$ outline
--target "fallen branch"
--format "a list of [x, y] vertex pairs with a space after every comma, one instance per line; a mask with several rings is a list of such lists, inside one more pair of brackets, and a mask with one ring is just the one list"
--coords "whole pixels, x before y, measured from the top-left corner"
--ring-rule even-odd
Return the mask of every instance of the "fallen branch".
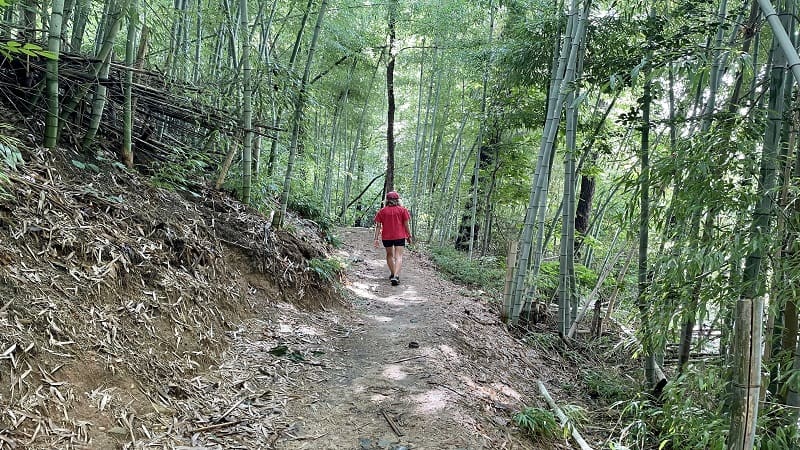
[[428, 356], [426, 355], [416, 355], [418, 356], [409, 357], [401, 359], [394, 361], [389, 362], [390, 364], [394, 364], [420, 358], [424, 358]]
[[219, 423], [202, 427], [196, 428], [190, 431], [190, 434], [192, 434], [203, 431], [207, 431], [226, 427], [235, 425], [244, 422], [241, 420]]
[[394, 421], [386, 412], [385, 410], [381, 410], [381, 412], [383, 416], [390, 426], [394, 432], [398, 437], [403, 436], [404, 434], [397, 424]]
[[561, 422], [563, 426], [569, 426], [572, 437], [581, 450], [593, 450], [584, 439], [577, 430], [574, 425], [569, 423], [569, 420], [563, 412], [554, 401], [541, 381], [537, 380], [537, 384], [540, 392]]

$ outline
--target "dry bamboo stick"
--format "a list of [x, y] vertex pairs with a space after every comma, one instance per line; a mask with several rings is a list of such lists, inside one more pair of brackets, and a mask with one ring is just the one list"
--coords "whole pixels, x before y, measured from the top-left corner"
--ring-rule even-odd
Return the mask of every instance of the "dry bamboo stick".
[[597, 297], [599, 290], [619, 258], [625, 251], [624, 249], [615, 255], [612, 261], [599, 277], [595, 287], [588, 297], [582, 309], [579, 313], [568, 332], [567, 337], [572, 338], [577, 330], [579, 324], [585, 316], [588, 309], [592, 304], [598, 300]]
[[[561, 422], [563, 426], [567, 426], [569, 421], [567, 417], [554, 401], [541, 381], [537, 380], [537, 384], [540, 392]], [[577, 443], [581, 450], [593, 450], [580, 434], [574, 426], [570, 425], [571, 434], [575, 442]]]
[[397, 436], [403, 436], [404, 434], [397, 424], [394, 421], [386, 412], [385, 410], [381, 410], [381, 413], [392, 429]]

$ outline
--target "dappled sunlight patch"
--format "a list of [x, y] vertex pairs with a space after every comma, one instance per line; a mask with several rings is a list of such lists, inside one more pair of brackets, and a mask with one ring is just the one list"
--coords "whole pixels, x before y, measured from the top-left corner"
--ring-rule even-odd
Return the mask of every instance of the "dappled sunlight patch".
[[371, 292], [372, 286], [365, 283], [356, 282], [347, 286], [348, 290], [349, 290], [358, 296], [362, 298], [374, 300], [377, 299], [377, 296]]
[[379, 298], [377, 300], [390, 306], [401, 307], [408, 306], [409, 302], [405, 299], [401, 297], [395, 296], [388, 296], [390, 297]]
[[393, 364], [386, 367], [383, 371], [382, 375], [386, 378], [391, 380], [400, 381], [405, 379], [408, 377], [408, 373], [403, 370], [401, 366]]
[[438, 348], [447, 358], [452, 360], [456, 362], [460, 362], [461, 358], [457, 351], [450, 346], [445, 344], [443, 344], [438, 346]]
[[423, 296], [415, 295], [416, 291], [412, 289], [406, 289], [402, 294], [397, 296], [397, 298], [404, 301], [405, 303], [417, 305], [418, 304], [422, 304], [431, 301]]
[[496, 382], [492, 385], [496, 390], [500, 392], [506, 396], [514, 399], [518, 401], [522, 399], [522, 395], [514, 389], [509, 386], [505, 384]]
[[378, 322], [385, 323], [392, 322], [393, 318], [385, 316], [373, 315], [369, 315], [365, 316], [368, 317]]
[[380, 404], [390, 399], [390, 397], [386, 395], [377, 393], [375, 393], [369, 398], [372, 402]]
[[510, 398], [517, 401], [521, 400], [521, 394], [515, 390], [501, 382], [495, 382], [488, 384], [485, 382], [477, 382], [470, 377], [462, 376], [461, 380], [469, 389], [472, 394], [477, 397], [491, 400], [496, 402], [501, 401], [501, 402]]
[[384, 259], [368, 259], [364, 262], [366, 262], [368, 266], [375, 268], [381, 269], [385, 269], [388, 277], [389, 270], [386, 266], [386, 260]]
[[408, 286], [404, 288], [403, 295], [409, 298], [409, 299], [418, 300], [425, 300], [425, 298], [421, 296], [418, 296], [418, 292], [416, 288], [413, 286]]
[[450, 398], [449, 393], [441, 389], [434, 389], [412, 396], [412, 400], [417, 404], [416, 411], [423, 414], [432, 414], [444, 409], [447, 407]]
[[306, 325], [294, 326], [292, 324], [282, 323], [279, 326], [279, 333], [286, 334], [296, 334], [317, 336], [323, 334], [314, 327]]

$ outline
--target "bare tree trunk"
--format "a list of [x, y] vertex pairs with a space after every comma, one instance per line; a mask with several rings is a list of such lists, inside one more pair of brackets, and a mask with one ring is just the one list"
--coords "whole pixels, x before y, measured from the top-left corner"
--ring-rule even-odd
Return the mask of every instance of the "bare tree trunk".
[[383, 190], [384, 194], [394, 189], [395, 151], [394, 123], [395, 119], [395, 103], [394, 84], [395, 52], [396, 30], [395, 31], [397, 8], [397, 0], [389, 0], [387, 5], [388, 9], [388, 30], [389, 36], [388, 49], [388, 60], [386, 72], [387, 106], [387, 132], [386, 130], [387, 141], [386, 172], [384, 186]]
[[134, 168], [133, 160], [132, 135], [134, 119], [133, 114], [132, 86], [133, 82], [133, 73], [132, 66], [135, 64], [138, 17], [138, 0], [131, 0], [131, 4], [128, 12], [128, 34], [126, 44], [126, 57], [125, 61], [126, 65], [124, 91], [124, 117], [122, 154], [124, 164], [130, 169]]
[[74, 18], [70, 43], [69, 47], [71, 51], [79, 52], [81, 48], [88, 16], [91, 0], [77, 0], [77, 7], [74, 14]]
[[343, 190], [342, 203], [339, 215], [340, 222], [344, 221], [351, 192], [352, 183], [360, 149], [363, 132], [366, 125], [366, 119], [370, 97], [379, 68], [386, 50], [383, 49], [375, 64], [375, 68], [371, 76], [367, 92], [364, 100], [358, 125], [354, 139], [345, 177]]
[[734, 388], [729, 432], [727, 444], [729, 450], [748, 450], [753, 448], [758, 411], [761, 373], [762, 302], [763, 280], [761, 262], [766, 250], [764, 238], [771, 232], [774, 209], [772, 193], [776, 183], [777, 163], [781, 134], [785, 97], [784, 93], [787, 59], [796, 79], [800, 81], [800, 59], [786, 33], [788, 22], [786, 15], [780, 21], [768, 0], [757, 0], [772, 28], [774, 37], [772, 74], [770, 81], [768, 120], [762, 154], [760, 180], [758, 187], [760, 198], [756, 207], [750, 232], [750, 240], [753, 244], [753, 249], [746, 259], [743, 274], [742, 283], [745, 289], [737, 304], [737, 313], [734, 330], [734, 363], [732, 379]]

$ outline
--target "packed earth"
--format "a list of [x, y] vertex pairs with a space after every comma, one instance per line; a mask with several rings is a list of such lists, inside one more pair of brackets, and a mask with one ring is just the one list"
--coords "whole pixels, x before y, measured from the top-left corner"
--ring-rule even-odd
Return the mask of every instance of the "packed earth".
[[442, 279], [428, 259], [414, 250], [407, 252], [400, 286], [390, 285], [382, 249], [372, 248], [372, 230], [351, 228], [339, 230], [344, 244], [336, 255], [348, 263], [346, 288], [353, 303], [352, 310], [330, 311], [320, 315], [330, 326], [306, 330], [311, 338], [319, 341], [324, 351], [317, 380], [303, 386], [301, 399], [289, 405], [291, 427], [278, 442], [278, 448], [291, 449], [476, 449], [535, 448], [530, 439], [511, 426], [511, 415], [530, 402], [536, 387], [534, 381], [545, 370], [536, 363], [536, 356], [505, 331], [498, 318], [498, 312], [488, 307], [482, 292], [459, 286]]

